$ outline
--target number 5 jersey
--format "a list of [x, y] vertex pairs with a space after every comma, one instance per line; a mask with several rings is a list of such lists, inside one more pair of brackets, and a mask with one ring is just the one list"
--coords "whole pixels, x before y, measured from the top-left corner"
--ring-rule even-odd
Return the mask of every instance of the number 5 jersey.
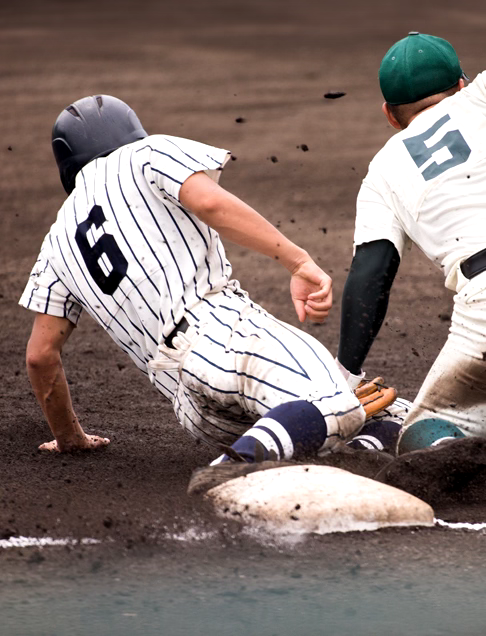
[[393, 243], [402, 257], [404, 251], [413, 241], [444, 273], [446, 287], [458, 292], [467, 281], [460, 273], [459, 266], [466, 258], [486, 247], [486, 72], [483, 72], [467, 87], [417, 116], [406, 129], [393, 136], [371, 162], [357, 199], [357, 210], [354, 246], [385, 238]]

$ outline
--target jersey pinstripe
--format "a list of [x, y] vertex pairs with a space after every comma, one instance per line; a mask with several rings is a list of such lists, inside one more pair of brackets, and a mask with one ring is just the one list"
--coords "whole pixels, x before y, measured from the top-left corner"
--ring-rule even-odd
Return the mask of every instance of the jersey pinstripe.
[[175, 326], [207, 293], [219, 291], [227, 285], [231, 275], [231, 267], [217, 233], [181, 206], [179, 199], [180, 186], [193, 173], [203, 171], [216, 181], [229, 157], [228, 151], [190, 140], [164, 135], [154, 135], [120, 148], [105, 158], [94, 160], [77, 175], [75, 189], [65, 202], [43, 243], [41, 251], [19, 303], [34, 311], [67, 318], [76, 325], [83, 308], [97, 321], [168, 398], [173, 399], [177, 382], [173, 372], [155, 375], [147, 365], [157, 354], [157, 347], [173, 330]]

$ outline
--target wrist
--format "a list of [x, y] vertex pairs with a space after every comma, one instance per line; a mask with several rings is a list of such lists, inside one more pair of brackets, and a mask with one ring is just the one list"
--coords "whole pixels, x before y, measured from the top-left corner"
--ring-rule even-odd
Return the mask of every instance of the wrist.
[[282, 259], [283, 264], [292, 276], [296, 274], [301, 267], [306, 263], [312, 260], [308, 252], [301, 248], [297, 246], [292, 244], [294, 249], [291, 252], [286, 259]]
[[67, 452], [86, 448], [88, 445], [86, 436], [84, 434], [73, 437], [67, 438], [56, 438], [56, 440], [59, 451], [63, 452]]
[[74, 424], [74, 430], [53, 432], [60, 451], [67, 451], [85, 448], [87, 445], [87, 436], [77, 420]]

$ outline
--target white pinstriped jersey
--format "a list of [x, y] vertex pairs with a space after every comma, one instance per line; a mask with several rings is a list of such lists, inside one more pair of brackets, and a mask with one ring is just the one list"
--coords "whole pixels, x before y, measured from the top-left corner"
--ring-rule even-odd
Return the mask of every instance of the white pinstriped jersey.
[[147, 365], [157, 354], [157, 347], [173, 330], [176, 324], [209, 292], [218, 292], [227, 286], [231, 273], [231, 267], [217, 233], [181, 206], [178, 195], [182, 183], [195, 172], [204, 171], [217, 182], [229, 155], [228, 151], [190, 140], [164, 135], [153, 135], [118, 149], [106, 157], [92, 161], [77, 176], [75, 189], [65, 202], [43, 243], [41, 251], [19, 304], [34, 311], [67, 318], [76, 325], [83, 308], [95, 319], [169, 399], [173, 399], [177, 384], [176, 373], [154, 374]]
[[467, 280], [459, 272], [460, 262], [486, 247], [486, 72], [483, 72], [467, 87], [416, 117], [406, 129], [394, 135], [372, 161], [358, 196], [355, 236], [355, 245], [381, 239], [392, 241], [401, 256], [410, 239], [444, 272], [447, 288], [458, 291]]

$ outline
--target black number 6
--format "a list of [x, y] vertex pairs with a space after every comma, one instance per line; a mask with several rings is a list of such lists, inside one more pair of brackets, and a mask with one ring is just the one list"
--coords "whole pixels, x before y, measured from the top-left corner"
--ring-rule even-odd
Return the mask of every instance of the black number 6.
[[[91, 210], [87, 219], [83, 222], [79, 224], [75, 235], [75, 239], [89, 272], [101, 291], [108, 295], [112, 295], [118, 287], [121, 281], [125, 277], [128, 266], [128, 263], [116, 242], [113, 235], [104, 233], [91, 247], [87, 238], [87, 233], [93, 224], [98, 229], [106, 219], [100, 206], [95, 205]], [[112, 266], [110, 273], [106, 275], [99, 264], [99, 260], [104, 253]]]

